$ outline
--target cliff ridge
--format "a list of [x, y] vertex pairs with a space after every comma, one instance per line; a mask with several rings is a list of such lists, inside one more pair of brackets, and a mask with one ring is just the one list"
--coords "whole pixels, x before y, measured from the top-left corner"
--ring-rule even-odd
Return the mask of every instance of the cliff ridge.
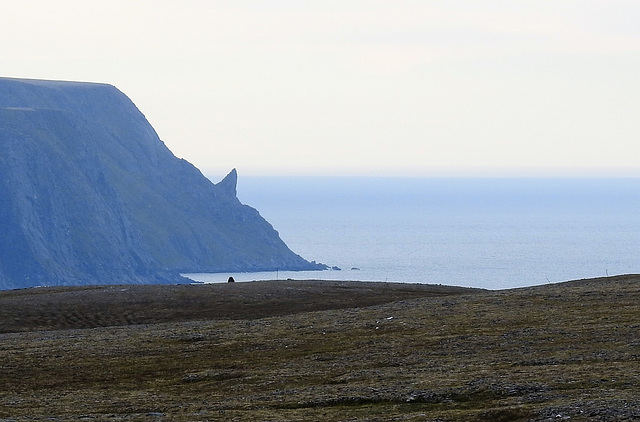
[[260, 271], [282, 269], [299, 270], [322, 269], [321, 265], [310, 263], [294, 253], [286, 246], [272, 226], [255, 209], [240, 203], [236, 195], [237, 171], [233, 170], [221, 182], [214, 184], [189, 162], [175, 157], [160, 139], [149, 123], [128, 97], [111, 85], [0, 78], [0, 289], [47, 285], [149, 283], [167, 283], [181, 281], [180, 272]]

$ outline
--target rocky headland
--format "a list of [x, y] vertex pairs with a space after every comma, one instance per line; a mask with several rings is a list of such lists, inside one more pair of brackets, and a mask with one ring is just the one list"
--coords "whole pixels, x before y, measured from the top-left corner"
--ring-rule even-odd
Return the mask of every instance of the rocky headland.
[[0, 78], [0, 289], [58, 285], [146, 283], [172, 283], [183, 281], [179, 273], [191, 272], [298, 270], [320, 269], [324, 266], [309, 262], [289, 250], [272, 226], [254, 209], [240, 203], [236, 196], [237, 175], [235, 169], [219, 183], [212, 183], [187, 161], [174, 157], [145, 118], [128, 97], [111, 85]]

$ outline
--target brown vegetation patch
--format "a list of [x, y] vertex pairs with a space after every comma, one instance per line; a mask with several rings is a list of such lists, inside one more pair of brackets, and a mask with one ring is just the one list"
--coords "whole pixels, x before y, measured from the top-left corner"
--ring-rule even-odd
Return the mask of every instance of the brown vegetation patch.
[[44, 329], [51, 330], [101, 327], [185, 321], [228, 319], [252, 319], [321, 310], [368, 306], [413, 298], [449, 296], [483, 291], [479, 289], [434, 285], [394, 283], [322, 281], [308, 280], [304, 281], [287, 280], [234, 283], [168, 285], [133, 285], [66, 287], [51, 287], [4, 291], [0, 291], [0, 332], [14, 332]]
[[[18, 421], [37, 420], [191, 421], [206, 420], [270, 421], [383, 421], [398, 420], [443, 421], [611, 421], [640, 419], [638, 360], [640, 356], [640, 276], [627, 276], [491, 292], [433, 286], [436, 291], [406, 292], [407, 285], [311, 282], [245, 283], [216, 286], [165, 286], [168, 290], [135, 286], [136, 296], [113, 312], [99, 306], [92, 309], [102, 317], [91, 317], [89, 305], [75, 318], [48, 317], [50, 321], [72, 321], [75, 325], [92, 321], [124, 321], [108, 327], [62, 329], [68, 322], [52, 324], [57, 330], [43, 331], [40, 319], [28, 324], [5, 320], [5, 309], [0, 324], [21, 331], [0, 335], [0, 418]], [[113, 301], [97, 298], [114, 294], [122, 301], [131, 287], [117, 287], [117, 292], [104, 288], [17, 291], [0, 293], [0, 305], [21, 296], [22, 304], [36, 303], [52, 315], [73, 315], [73, 302], [79, 307], [85, 302], [71, 298], [84, 296], [104, 305]], [[192, 305], [192, 312], [161, 309], [157, 304], [188, 303], [171, 296], [216, 291], [204, 303], [230, 302], [229, 308], [208, 307], [205, 312]], [[114, 316], [127, 310], [138, 319], [155, 322], [133, 325]], [[59, 291], [66, 300], [52, 300]], [[322, 302], [325, 310], [315, 308]]]

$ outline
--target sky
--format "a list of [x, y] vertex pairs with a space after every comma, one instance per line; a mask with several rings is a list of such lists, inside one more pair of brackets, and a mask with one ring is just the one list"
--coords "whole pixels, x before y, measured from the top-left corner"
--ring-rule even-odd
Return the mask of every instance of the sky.
[[56, 0], [23, 0], [4, 3], [0, 20], [0, 76], [109, 83], [126, 93], [152, 124], [169, 149], [213, 177], [221, 177], [234, 167], [243, 175], [504, 176], [640, 176], [640, 2], [633, 0], [384, 0]]

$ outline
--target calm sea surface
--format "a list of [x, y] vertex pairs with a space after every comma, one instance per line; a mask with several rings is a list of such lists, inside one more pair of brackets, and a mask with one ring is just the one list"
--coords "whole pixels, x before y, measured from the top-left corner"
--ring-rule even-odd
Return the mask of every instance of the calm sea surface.
[[291, 249], [305, 258], [341, 268], [341, 271], [201, 274], [190, 276], [198, 281], [223, 282], [231, 275], [238, 281], [246, 281], [278, 278], [389, 281], [446, 284], [497, 289], [535, 285], [574, 279], [640, 272], [640, 179], [568, 179], [362, 178], [300, 177], [240, 177], [237, 194], [242, 202], [255, 208], [271, 223]]

